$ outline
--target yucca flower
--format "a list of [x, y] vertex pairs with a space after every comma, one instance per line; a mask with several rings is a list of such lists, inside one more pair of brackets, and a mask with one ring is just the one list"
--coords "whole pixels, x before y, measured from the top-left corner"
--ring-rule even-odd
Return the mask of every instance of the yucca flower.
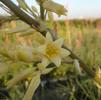
[[48, 11], [54, 12], [60, 16], [62, 15], [66, 15], [67, 11], [64, 7], [63, 5], [62, 7], [62, 5], [55, 2], [51, 0], [46, 0], [43, 4], [44, 9], [46, 9]]
[[61, 65], [61, 59], [70, 55], [70, 52], [63, 48], [62, 47], [64, 41], [63, 38], [60, 38], [55, 41], [53, 41], [51, 36], [48, 32], [46, 35], [46, 40], [45, 44], [39, 47], [38, 50], [43, 56], [42, 59], [42, 63], [46, 66], [50, 63], [54, 63], [57, 67]]

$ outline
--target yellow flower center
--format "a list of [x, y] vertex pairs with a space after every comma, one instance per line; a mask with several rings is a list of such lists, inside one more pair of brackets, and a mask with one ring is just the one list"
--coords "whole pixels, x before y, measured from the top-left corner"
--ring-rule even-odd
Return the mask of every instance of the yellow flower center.
[[55, 57], [60, 54], [60, 50], [57, 46], [52, 43], [48, 43], [46, 47], [45, 53], [47, 57], [52, 58], [50, 57]]

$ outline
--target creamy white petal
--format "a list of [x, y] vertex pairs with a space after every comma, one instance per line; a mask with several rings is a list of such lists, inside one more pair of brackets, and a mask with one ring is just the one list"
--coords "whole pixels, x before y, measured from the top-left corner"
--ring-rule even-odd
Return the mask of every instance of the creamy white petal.
[[62, 38], [57, 39], [54, 43], [59, 47], [61, 47], [63, 45], [64, 41], [64, 39]]
[[50, 64], [50, 60], [48, 58], [44, 57], [42, 59], [42, 64], [46, 67]]
[[37, 49], [37, 51], [43, 54], [44, 54], [46, 47], [46, 45], [41, 45], [43, 46], [39, 46]]
[[46, 35], [46, 39], [49, 41], [53, 41], [52, 38], [51, 34], [48, 32]]
[[51, 60], [58, 68], [61, 64], [61, 58], [58, 56], [54, 58], [51, 58]]
[[70, 54], [71, 53], [67, 50], [63, 48], [61, 48], [61, 57], [64, 57], [62, 58], [69, 56]]

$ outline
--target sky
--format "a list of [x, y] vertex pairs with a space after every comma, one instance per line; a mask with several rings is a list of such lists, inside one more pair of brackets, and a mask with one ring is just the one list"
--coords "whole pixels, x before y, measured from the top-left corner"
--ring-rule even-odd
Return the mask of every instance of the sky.
[[74, 17], [75, 18], [79, 18], [77, 17], [81, 18], [79, 17], [84, 18], [82, 17], [86, 18], [90, 18], [88, 17], [92, 18], [93, 16], [93, 18], [97, 17], [101, 17], [101, 0], [65, 0], [67, 1], [67, 5], [69, 9], [69, 13], [68, 16], [72, 18]]
[[[65, 17], [62, 16], [61, 18], [100, 18], [101, 16], [101, 0], [54, 0], [54, 1], [64, 5], [65, 7], [68, 11], [67, 16]], [[36, 5], [35, 0], [26, 0], [30, 6], [31, 5], [34, 4], [32, 5], [37, 6], [37, 3]], [[0, 14], [3, 13], [3, 12], [4, 11], [0, 10], [1, 13]], [[11, 0], [15, 2], [17, 0]], [[55, 17], [56, 18], [57, 18], [56, 14]]]

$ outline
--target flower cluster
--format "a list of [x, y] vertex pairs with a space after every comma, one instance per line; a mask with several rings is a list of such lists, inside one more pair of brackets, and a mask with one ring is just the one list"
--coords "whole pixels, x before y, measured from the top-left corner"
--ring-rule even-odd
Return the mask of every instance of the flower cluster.
[[[60, 66], [63, 59], [61, 58], [64, 58], [70, 55], [70, 52], [62, 47], [64, 41], [63, 38], [60, 38], [54, 41], [53, 41], [52, 37], [49, 33], [46, 34], [46, 38], [44, 38], [44, 42], [42, 44], [40, 43], [34, 42], [35, 46], [31, 45], [30, 46], [24, 43], [25, 44], [16, 44], [16, 45], [11, 43], [9, 46], [2, 46], [0, 49], [0, 56], [1, 61], [5, 62], [5, 64], [0, 64], [0, 74], [5, 73], [6, 73], [11, 70], [8, 69], [14, 69], [15, 66], [19, 66], [23, 66], [23, 64], [26, 66], [25, 69], [18, 74], [13, 77], [15, 78], [13, 78], [7, 82], [7, 89], [9, 89], [11, 88], [20, 81], [29, 77], [31, 78], [31, 83], [30, 81], [29, 87], [25, 95], [23, 100], [30, 100], [33, 94], [39, 85], [41, 80], [41, 78], [40, 80], [41, 75], [45, 75], [49, 73], [55, 68]], [[47, 68], [52, 62], [54, 65], [54, 67]], [[33, 64], [37, 63], [36, 64], [36, 65]], [[22, 67], [18, 67], [20, 68]], [[12, 66], [14, 67], [11, 67]]]

